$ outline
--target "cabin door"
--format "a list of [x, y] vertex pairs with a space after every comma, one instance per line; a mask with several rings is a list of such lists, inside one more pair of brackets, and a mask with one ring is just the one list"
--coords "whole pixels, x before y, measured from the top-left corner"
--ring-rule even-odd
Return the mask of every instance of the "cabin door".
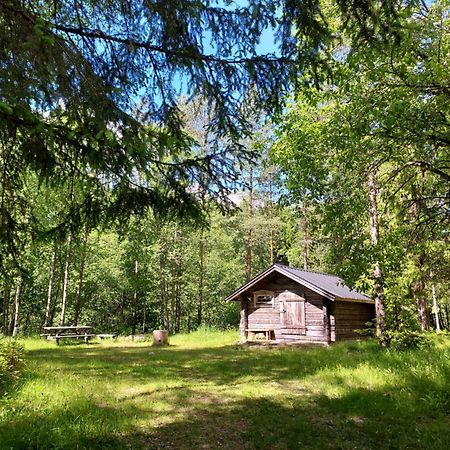
[[282, 334], [287, 334], [298, 335], [305, 334], [306, 330], [305, 323], [305, 299], [292, 293], [290, 296], [285, 296], [288, 298], [280, 298], [280, 316], [281, 330]]

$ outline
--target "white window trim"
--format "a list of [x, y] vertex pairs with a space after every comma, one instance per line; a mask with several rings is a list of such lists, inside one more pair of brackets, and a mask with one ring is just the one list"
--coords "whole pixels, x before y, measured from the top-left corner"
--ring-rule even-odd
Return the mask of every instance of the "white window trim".
[[257, 305], [257, 298], [260, 296], [269, 296], [273, 299], [271, 300], [272, 308], [275, 308], [275, 298], [274, 293], [273, 291], [265, 290], [258, 290], [260, 291], [255, 291], [253, 294], [253, 303], [255, 308]]

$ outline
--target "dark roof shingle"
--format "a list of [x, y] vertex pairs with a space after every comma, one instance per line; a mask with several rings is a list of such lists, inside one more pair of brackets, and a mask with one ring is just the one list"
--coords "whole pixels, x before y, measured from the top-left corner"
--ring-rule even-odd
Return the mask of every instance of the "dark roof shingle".
[[327, 292], [333, 296], [339, 298], [359, 300], [371, 300], [369, 297], [354, 290], [349, 288], [342, 279], [336, 276], [324, 273], [311, 271], [302, 269], [292, 268], [287, 266], [276, 264], [275, 266], [280, 268], [289, 273], [298, 279], [303, 280]]
[[276, 271], [310, 288], [314, 291], [330, 299], [345, 299], [366, 302], [374, 302], [371, 298], [361, 293], [346, 286], [342, 279], [334, 275], [295, 268], [278, 264], [274, 264], [238, 289], [225, 299], [228, 301], [235, 300], [244, 292], [273, 272]]

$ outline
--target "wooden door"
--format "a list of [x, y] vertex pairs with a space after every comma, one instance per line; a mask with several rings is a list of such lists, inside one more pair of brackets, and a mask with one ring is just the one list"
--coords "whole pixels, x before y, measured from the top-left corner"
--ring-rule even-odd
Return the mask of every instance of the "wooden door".
[[298, 335], [306, 333], [305, 320], [305, 300], [304, 298], [292, 293], [287, 293], [280, 296], [280, 316], [281, 330], [282, 334], [287, 334]]

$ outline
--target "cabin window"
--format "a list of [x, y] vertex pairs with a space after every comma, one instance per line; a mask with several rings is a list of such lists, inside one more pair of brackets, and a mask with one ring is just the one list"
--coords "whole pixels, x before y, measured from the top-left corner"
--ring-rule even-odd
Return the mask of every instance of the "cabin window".
[[274, 308], [275, 307], [275, 303], [274, 294], [272, 291], [257, 291], [256, 293], [255, 291], [253, 298], [255, 307], [270, 307]]
[[259, 305], [268, 305], [272, 306], [272, 303], [273, 297], [269, 295], [258, 295], [256, 298], [256, 304]]

